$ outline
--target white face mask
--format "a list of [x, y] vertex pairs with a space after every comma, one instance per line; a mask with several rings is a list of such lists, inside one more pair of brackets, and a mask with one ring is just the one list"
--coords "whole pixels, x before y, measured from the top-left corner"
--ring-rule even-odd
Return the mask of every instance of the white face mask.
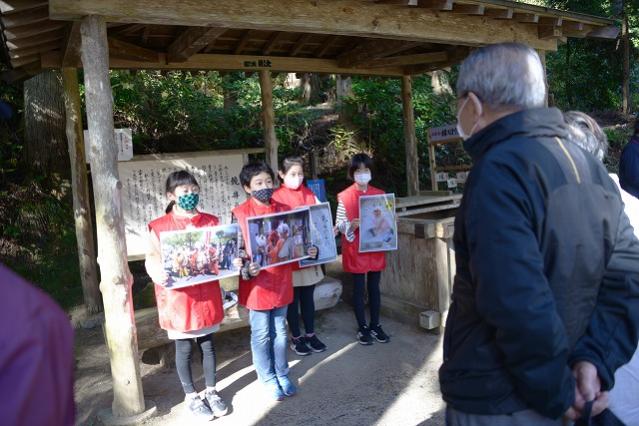
[[363, 185], [368, 184], [371, 180], [371, 173], [369, 172], [362, 172], [358, 173], [354, 173], [354, 179], [356, 183]]
[[294, 190], [298, 189], [301, 185], [303, 181], [304, 178], [301, 176], [292, 176], [286, 175], [284, 178], [284, 183], [287, 188]]
[[[464, 141], [470, 138], [473, 134], [475, 130], [479, 123], [479, 120], [474, 124], [471, 130], [468, 134], [465, 133], [462, 127], [460, 119], [461, 113], [466, 106], [471, 96], [467, 96], [465, 101], [459, 109], [457, 115], [457, 121], [456, 128], [459, 135]], [[481, 115], [481, 104], [480, 106], [480, 117]]]

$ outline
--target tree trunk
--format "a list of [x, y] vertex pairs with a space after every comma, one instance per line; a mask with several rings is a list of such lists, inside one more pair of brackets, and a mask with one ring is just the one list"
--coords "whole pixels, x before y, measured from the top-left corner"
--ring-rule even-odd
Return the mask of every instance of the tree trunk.
[[222, 85], [224, 100], [224, 110], [228, 112], [231, 109], [237, 106], [238, 100], [238, 95], [237, 91], [235, 87], [235, 83], [239, 77], [238, 77], [237, 73], [225, 73], [222, 77]]
[[622, 103], [622, 111], [625, 116], [630, 113], [632, 108], [630, 96], [630, 41], [628, 19], [627, 15], [624, 10], [623, 14], [622, 27], [623, 59], [623, 70], [622, 93], [623, 98]]
[[139, 360], [131, 290], [133, 279], [128, 267], [121, 194], [122, 188], [117, 169], [117, 148], [114, 138], [113, 107], [109, 71], [109, 57], [105, 19], [97, 16], [87, 16], [81, 22], [82, 56], [84, 72], [88, 129], [90, 141], [92, 174], [94, 192], [98, 242], [98, 260], [101, 272], [100, 290], [103, 296], [105, 319], [104, 329], [110, 360], [114, 397], [112, 408], [114, 418], [128, 417], [144, 412], [145, 406], [140, 375]]
[[63, 68], [62, 73], [65, 97], [64, 101], [66, 109], [66, 131], [68, 142], [68, 149], [71, 166], [71, 174], [76, 236], [78, 248], [79, 262], [85, 307], [89, 313], [98, 313], [101, 309], [101, 304], [97, 273], [96, 257], [93, 236], [93, 227], [89, 196], [87, 171], [86, 167], [81, 110], [81, 104], [77, 73], [77, 68]]
[[70, 174], [70, 169], [65, 130], [65, 114], [62, 81], [60, 72], [56, 70], [46, 70], [24, 82], [25, 152], [25, 159], [28, 166], [32, 167], [48, 176], [54, 174], [68, 178]]
[[337, 74], [336, 79], [336, 105], [339, 112], [339, 118], [340, 122], [345, 123], [350, 123], [352, 119], [352, 114], [345, 107], [344, 103], [344, 99], [349, 97], [353, 95], [352, 86], [352, 81], [351, 77], [345, 77]]
[[442, 70], [431, 71], [431, 86], [435, 95], [453, 94], [453, 91], [448, 81], [444, 76], [444, 71]]
[[415, 125], [412, 96], [412, 78], [409, 76], [402, 76], [402, 93], [403, 115], [405, 150], [406, 166], [407, 192], [407, 196], [414, 196], [419, 195], [419, 161], [417, 147], [417, 142], [415, 130]]
[[300, 99], [303, 104], [309, 105], [313, 105], [321, 102], [321, 82], [319, 76], [315, 74], [311, 73], [304, 73], [301, 78], [301, 89], [302, 87], [301, 99]]
[[262, 119], [263, 135], [266, 152], [266, 160], [275, 173], [278, 169], [278, 143], [275, 131], [275, 120], [273, 108], [272, 89], [272, 82], [269, 70], [259, 70], [259, 79], [261, 91], [262, 113]]

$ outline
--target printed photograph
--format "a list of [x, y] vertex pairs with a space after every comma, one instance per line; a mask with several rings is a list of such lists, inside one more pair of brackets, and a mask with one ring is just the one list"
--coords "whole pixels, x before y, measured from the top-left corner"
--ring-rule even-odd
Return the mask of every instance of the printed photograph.
[[397, 250], [397, 232], [395, 208], [395, 198], [394, 194], [381, 194], [379, 195], [363, 196], [359, 198], [360, 216], [360, 232], [359, 236], [360, 240], [359, 252], [367, 252], [388, 251]]
[[307, 259], [300, 261], [300, 266], [305, 267], [323, 264], [331, 262], [337, 259], [337, 250], [335, 238], [335, 234], [333, 228], [333, 220], [330, 205], [328, 202], [318, 204], [309, 206], [309, 210], [311, 234], [311, 241], [314, 246], [318, 248], [318, 258], [315, 260], [311, 259]]
[[238, 257], [238, 234], [239, 226], [234, 224], [211, 227], [199, 228], [191, 230], [169, 231], [160, 233], [161, 252], [164, 268], [169, 277], [166, 287], [174, 289], [199, 284], [232, 276], [239, 275], [239, 270], [233, 266], [233, 259]]
[[259, 264], [262, 268], [266, 268], [287, 263], [298, 261], [308, 258], [307, 252], [311, 244], [310, 236], [309, 213], [308, 208], [288, 212], [248, 218], [249, 244], [249, 252], [251, 256], [252, 262]]

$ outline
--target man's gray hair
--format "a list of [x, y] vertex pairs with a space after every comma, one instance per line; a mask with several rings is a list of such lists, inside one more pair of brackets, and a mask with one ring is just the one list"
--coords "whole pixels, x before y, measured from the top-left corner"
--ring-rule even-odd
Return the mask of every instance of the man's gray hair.
[[568, 125], [569, 129], [569, 140], [574, 143], [600, 160], [603, 161], [608, 149], [608, 140], [605, 133], [594, 119], [583, 112], [575, 111], [564, 112], [564, 119]]
[[486, 103], [493, 108], [506, 107], [515, 107], [526, 109], [545, 106], [546, 87], [543, 67], [536, 51], [528, 46], [517, 43], [501, 43], [480, 48], [471, 53], [463, 62], [461, 66], [457, 83], [457, 95], [460, 99], [470, 92], [474, 93], [482, 103]]

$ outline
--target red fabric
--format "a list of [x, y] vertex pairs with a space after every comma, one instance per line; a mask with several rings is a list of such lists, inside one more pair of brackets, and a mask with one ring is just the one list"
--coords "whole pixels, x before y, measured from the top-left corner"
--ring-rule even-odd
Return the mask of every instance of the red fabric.
[[[161, 285], [155, 283], [155, 293], [159, 316], [159, 321], [161, 329], [183, 332], [198, 330], [214, 326], [222, 321], [224, 316], [221, 293], [219, 282], [218, 280], [174, 290], [168, 289]], [[178, 216], [172, 212], [149, 223], [149, 229], [159, 237], [160, 232], [167, 231], [184, 230], [191, 226], [197, 228], [209, 226], [217, 226], [219, 222], [218, 218], [210, 214], [200, 213], [191, 218]]]
[[[239, 303], [252, 310], [268, 310], [285, 306], [291, 303], [293, 299], [292, 274], [291, 263], [261, 270], [258, 276], [245, 281], [240, 276], [239, 287]], [[247, 218], [291, 210], [290, 208], [273, 200], [270, 205], [266, 206], [259, 204], [251, 197], [247, 201], [233, 209], [233, 214], [240, 224], [246, 248], [250, 246], [250, 238], [247, 223]]]
[[[354, 242], [348, 242], [344, 234], [342, 237], [342, 255], [343, 271], [353, 273], [366, 273], [372, 271], [383, 271], [386, 266], [386, 257], [384, 252], [379, 252], [359, 253], [359, 228], [354, 232], [355, 236]], [[349, 221], [359, 218], [359, 198], [364, 195], [377, 195], [384, 194], [384, 191], [369, 185], [366, 192], [363, 192], [358, 189], [357, 184], [354, 184], [338, 194], [338, 200], [341, 201], [345, 208], [347, 217]]]
[[[293, 209], [316, 204], [317, 200], [315, 195], [309, 188], [302, 184], [296, 191], [283, 185], [273, 193], [273, 199], [285, 205], [291, 209]], [[295, 271], [302, 269], [301, 268], [298, 262], [292, 264], [292, 270]]]

